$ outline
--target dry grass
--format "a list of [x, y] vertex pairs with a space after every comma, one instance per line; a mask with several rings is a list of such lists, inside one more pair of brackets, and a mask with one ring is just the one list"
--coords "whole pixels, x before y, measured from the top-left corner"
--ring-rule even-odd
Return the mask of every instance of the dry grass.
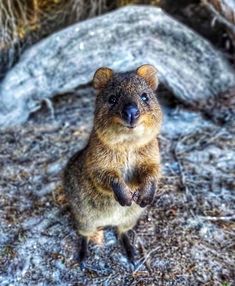
[[25, 48], [43, 37], [64, 27], [77, 21], [98, 15], [110, 9], [110, 4], [105, 0], [91, 0], [87, 1], [81, 0], [19, 0], [2, 0], [0, 3], [0, 52], [1, 50], [0, 61], [1, 66], [0, 75], [5, 71], [11, 67]]

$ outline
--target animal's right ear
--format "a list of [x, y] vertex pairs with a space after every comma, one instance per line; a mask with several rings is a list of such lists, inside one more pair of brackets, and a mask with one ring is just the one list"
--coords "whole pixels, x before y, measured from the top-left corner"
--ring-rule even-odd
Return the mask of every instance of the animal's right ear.
[[113, 73], [112, 69], [105, 67], [100, 67], [95, 73], [93, 79], [93, 86], [94, 88], [99, 90], [103, 88], [107, 85], [108, 82], [111, 78], [113, 74]]

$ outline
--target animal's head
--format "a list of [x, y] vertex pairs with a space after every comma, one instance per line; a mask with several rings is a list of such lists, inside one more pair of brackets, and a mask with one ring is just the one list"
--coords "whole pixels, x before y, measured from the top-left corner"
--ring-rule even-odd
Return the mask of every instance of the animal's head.
[[96, 99], [95, 120], [95, 124], [94, 128], [99, 137], [109, 144], [134, 143], [141, 145], [146, 143], [154, 138], [159, 132], [162, 119], [162, 114], [154, 91], [156, 90], [158, 85], [157, 70], [151, 65], [146, 64], [141, 66], [134, 72], [120, 73], [116, 73], [110, 69], [105, 67], [98, 69], [95, 74], [93, 80], [93, 87], [99, 91]]

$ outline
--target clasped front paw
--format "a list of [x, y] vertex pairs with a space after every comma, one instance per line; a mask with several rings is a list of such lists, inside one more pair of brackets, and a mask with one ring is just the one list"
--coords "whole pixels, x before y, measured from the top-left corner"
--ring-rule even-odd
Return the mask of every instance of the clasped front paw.
[[114, 192], [114, 197], [117, 202], [120, 202], [118, 203], [122, 206], [131, 206], [132, 202], [132, 197], [130, 193], [130, 195], [126, 194], [122, 194], [124, 193], [120, 194], [121, 193], [116, 194]]
[[128, 188], [119, 184], [113, 184], [113, 191], [115, 200], [118, 201], [121, 206], [131, 206], [132, 202], [132, 194]]
[[150, 205], [153, 201], [156, 189], [156, 187], [155, 183], [153, 183], [149, 185], [151, 186], [146, 186], [142, 188], [139, 189], [134, 195], [134, 200], [139, 206], [143, 208], [147, 206], [148, 205]]

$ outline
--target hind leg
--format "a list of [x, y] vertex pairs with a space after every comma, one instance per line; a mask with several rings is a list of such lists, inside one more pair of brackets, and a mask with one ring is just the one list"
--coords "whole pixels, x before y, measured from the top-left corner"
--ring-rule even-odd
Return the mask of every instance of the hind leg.
[[133, 223], [118, 226], [117, 231], [118, 229], [118, 236], [122, 246], [124, 249], [129, 262], [134, 265], [135, 265], [135, 249], [133, 245], [131, 244], [130, 239], [128, 235], [128, 231], [132, 229], [135, 226], [136, 222], [137, 221], [131, 222]]
[[132, 229], [133, 229], [142, 213], [143, 213], [143, 208], [139, 207], [139, 206], [135, 204], [127, 210], [125, 222], [121, 223], [117, 228], [120, 241], [126, 253], [128, 260], [128, 261], [132, 263], [132, 265], [135, 265], [134, 260], [135, 255], [135, 251], [134, 247], [131, 243], [128, 235], [128, 231]]
[[78, 252], [78, 255], [77, 260], [79, 263], [82, 270], [84, 269], [84, 263], [88, 255], [88, 245], [89, 241], [92, 241], [96, 243], [97, 244], [102, 244], [103, 242], [103, 229], [97, 229], [91, 231], [91, 230], [84, 232], [84, 230], [81, 234], [81, 230], [79, 231], [78, 232], [82, 239], [81, 240], [80, 248]]
[[122, 245], [125, 251], [128, 261], [133, 265], [135, 265], [135, 249], [133, 245], [131, 243], [128, 235], [127, 232], [126, 233], [122, 233], [119, 238]]
[[80, 246], [78, 260], [80, 264], [80, 267], [83, 268], [83, 263], [85, 260], [88, 254], [88, 237], [82, 236], [81, 244]]
[[88, 255], [88, 245], [90, 238], [91, 238], [95, 235], [96, 231], [95, 229], [85, 229], [87, 230], [82, 229], [82, 230], [78, 228], [77, 231], [78, 234], [81, 238], [81, 242], [80, 246], [78, 250], [78, 254], [76, 258], [80, 264], [81, 268], [83, 268], [83, 264], [86, 259]]

